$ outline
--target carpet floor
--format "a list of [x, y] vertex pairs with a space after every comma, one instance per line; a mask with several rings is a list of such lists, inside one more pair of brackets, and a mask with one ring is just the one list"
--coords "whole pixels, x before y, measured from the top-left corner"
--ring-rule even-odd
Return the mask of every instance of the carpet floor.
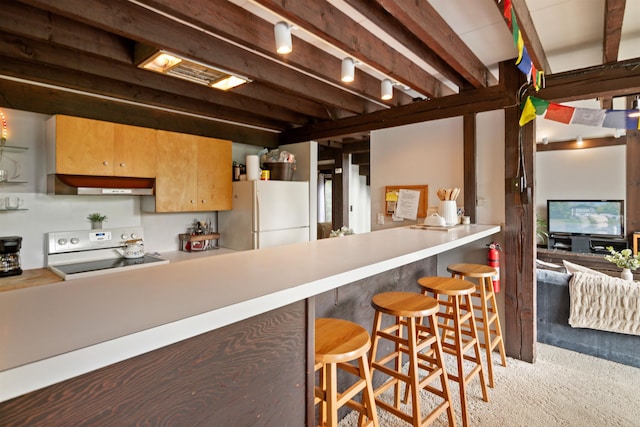
[[[483, 402], [479, 380], [475, 378], [469, 386], [467, 396], [472, 426], [515, 426], [540, 427], [567, 426], [640, 426], [640, 369], [616, 363], [551, 346], [537, 343], [537, 361], [533, 364], [510, 358], [507, 359], [507, 367], [501, 367], [498, 353], [493, 353], [495, 388], [488, 388], [489, 402]], [[382, 409], [377, 409], [381, 427], [404, 427], [410, 425]], [[458, 426], [462, 425], [460, 410], [458, 383], [449, 381]], [[441, 402], [439, 398], [423, 391], [421, 398], [424, 407], [432, 408]], [[341, 422], [340, 427], [357, 427], [357, 413], [351, 412]], [[449, 426], [445, 412], [434, 422], [433, 426]], [[451, 356], [445, 355], [447, 367], [456, 365]]]

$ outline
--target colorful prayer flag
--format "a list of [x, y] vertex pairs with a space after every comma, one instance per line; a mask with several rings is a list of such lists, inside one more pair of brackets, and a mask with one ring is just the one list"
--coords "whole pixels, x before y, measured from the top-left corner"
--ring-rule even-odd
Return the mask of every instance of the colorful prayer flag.
[[568, 124], [570, 123], [575, 110], [576, 108], [553, 103], [550, 103], [544, 117], [546, 119]]
[[622, 129], [627, 129], [628, 110], [607, 110], [605, 113], [605, 118], [604, 118], [602, 126], [607, 128]]
[[523, 126], [532, 120], [535, 119], [536, 115], [542, 115], [548, 109], [549, 102], [535, 97], [529, 96], [525, 102], [521, 116], [519, 122], [520, 126]]
[[573, 124], [578, 124], [592, 126], [596, 126], [601, 127], [604, 120], [605, 114], [605, 110], [597, 109], [580, 108], [576, 108], [570, 123]]

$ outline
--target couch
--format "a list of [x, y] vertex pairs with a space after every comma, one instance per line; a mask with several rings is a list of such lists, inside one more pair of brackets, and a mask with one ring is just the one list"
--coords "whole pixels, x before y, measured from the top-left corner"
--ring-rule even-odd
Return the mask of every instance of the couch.
[[537, 273], [537, 338], [539, 342], [640, 368], [640, 336], [624, 334], [593, 329], [573, 328], [568, 323], [570, 308], [569, 281], [573, 275], [567, 273], [538, 268]]

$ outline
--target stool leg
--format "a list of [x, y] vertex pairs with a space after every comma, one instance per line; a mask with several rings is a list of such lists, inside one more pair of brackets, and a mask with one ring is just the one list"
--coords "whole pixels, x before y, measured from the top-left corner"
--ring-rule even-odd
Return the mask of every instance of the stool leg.
[[337, 364], [332, 363], [325, 365], [325, 369], [327, 377], [327, 416], [327, 427], [338, 427], [337, 388]]
[[[503, 337], [502, 331], [497, 308], [497, 303], [495, 293], [491, 287], [490, 289], [490, 301], [496, 316], [496, 321], [495, 319], [496, 327], [497, 343], [499, 350], [503, 367], [507, 366], [506, 358], [506, 354]], [[491, 280], [487, 280], [487, 284], [492, 287]]]
[[[407, 331], [409, 359], [409, 371], [412, 406], [413, 427], [420, 427], [421, 421], [419, 387], [419, 379], [417, 353], [416, 347], [417, 345], [417, 339], [416, 320], [414, 317], [410, 317], [406, 319], [407, 321]], [[402, 359], [398, 356], [398, 360]]]
[[[374, 395], [371, 374], [366, 353], [360, 358], [358, 359], [359, 369], [361, 375], [364, 379], [366, 383], [366, 387], [363, 391], [362, 402], [364, 406], [365, 404], [368, 419], [373, 422], [374, 427], [378, 427], [379, 425], [376, 408]], [[360, 417], [360, 426], [364, 425], [362, 417]]]
[[431, 326], [431, 331], [436, 337], [436, 341], [434, 355], [436, 362], [440, 367], [442, 371], [440, 377], [443, 394], [444, 399], [448, 402], [447, 415], [450, 427], [456, 427], [456, 420], [453, 408], [451, 396], [449, 387], [442, 346], [440, 338], [439, 339], [438, 324], [436, 314], [432, 314], [428, 320]]

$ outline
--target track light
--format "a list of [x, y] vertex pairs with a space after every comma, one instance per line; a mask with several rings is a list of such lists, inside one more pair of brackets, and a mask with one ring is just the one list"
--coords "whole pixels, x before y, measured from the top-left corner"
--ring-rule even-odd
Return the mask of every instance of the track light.
[[292, 41], [290, 27], [286, 22], [281, 21], [276, 23], [274, 29], [275, 36], [276, 48], [277, 53], [282, 54], [289, 54], [292, 50]]
[[342, 60], [341, 73], [341, 80], [344, 82], [353, 82], [355, 74], [355, 64], [352, 58], [347, 57]]
[[548, 139], [549, 138], [545, 136], [545, 137], [542, 138], [542, 143], [545, 145], [547, 145], [549, 141]]
[[388, 100], [392, 99], [393, 95], [393, 86], [391, 80], [387, 79], [384, 79], [381, 83], [381, 99], [384, 100]]
[[578, 146], [582, 146], [583, 145], [583, 141], [582, 136], [578, 136], [576, 140], [576, 142]]

